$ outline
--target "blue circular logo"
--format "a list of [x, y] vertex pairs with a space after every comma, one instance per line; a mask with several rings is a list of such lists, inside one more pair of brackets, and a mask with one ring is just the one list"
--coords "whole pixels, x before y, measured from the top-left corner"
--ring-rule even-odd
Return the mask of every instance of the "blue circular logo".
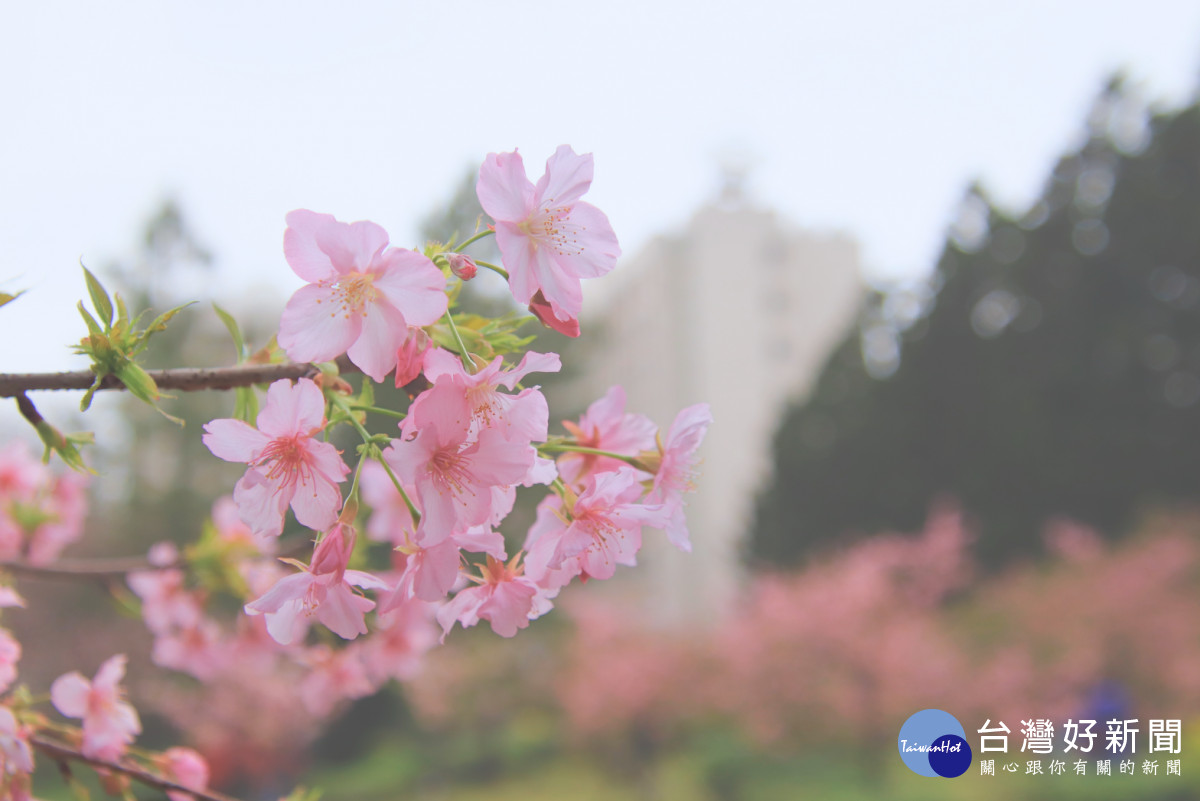
[[898, 740], [899, 753], [906, 766], [914, 772], [921, 776], [952, 778], [962, 775], [970, 766], [972, 759], [972, 751], [966, 740], [966, 732], [957, 719], [945, 711], [934, 709], [925, 709], [910, 716], [900, 729]]

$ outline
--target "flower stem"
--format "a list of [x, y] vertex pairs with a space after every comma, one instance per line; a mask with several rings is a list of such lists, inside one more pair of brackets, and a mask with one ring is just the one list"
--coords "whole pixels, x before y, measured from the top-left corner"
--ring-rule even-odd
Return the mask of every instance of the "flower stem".
[[415, 526], [420, 521], [421, 515], [408, 495], [392, 468], [380, 453], [378, 460], [383, 467], [407, 506], [412, 517]]
[[622, 461], [632, 465], [637, 464], [637, 458], [633, 456], [577, 445], [566, 443], [549, 442], [538, 446], [538, 451], [556, 451], [575, 452], [584, 454], [608, 457]]
[[488, 228], [475, 234], [462, 242], [455, 248], [454, 252], [461, 252], [468, 246], [486, 236], [494, 234], [494, 230]]
[[475, 259], [475, 264], [489, 269], [499, 274], [507, 280], [509, 277], [509, 273], [503, 268], [497, 265], [477, 259]]
[[464, 342], [453, 319], [452, 313], [447, 309], [445, 317], [459, 347], [461, 359], [467, 372], [473, 374], [475, 371], [475, 366], [470, 357]]
[[376, 406], [354, 405], [353, 409], [400, 419], [404, 419], [406, 415], [405, 413]]

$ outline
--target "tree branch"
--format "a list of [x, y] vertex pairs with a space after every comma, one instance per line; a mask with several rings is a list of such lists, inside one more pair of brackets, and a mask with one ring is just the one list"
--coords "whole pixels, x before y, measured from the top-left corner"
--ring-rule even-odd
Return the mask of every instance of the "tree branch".
[[[220, 368], [182, 368], [148, 371], [159, 389], [184, 391], [213, 390], [225, 390], [283, 379], [311, 378], [319, 374], [319, 367], [310, 363], [286, 363], [282, 364], [245, 364]], [[46, 390], [86, 390], [95, 382], [95, 374], [90, 370], [52, 373], [24, 373], [0, 374], [0, 397], [21, 397], [25, 391]], [[99, 388], [103, 390], [121, 390], [126, 388], [115, 374], [109, 374], [103, 379]], [[344, 356], [336, 361], [340, 373], [359, 372]]]
[[67, 762], [80, 762], [102, 770], [124, 775], [144, 785], [161, 790], [184, 793], [193, 797], [199, 801], [237, 801], [231, 797], [211, 790], [197, 790], [160, 777], [141, 768], [132, 765], [89, 757], [65, 744], [34, 735], [29, 738], [30, 745], [60, 764]]
[[59, 560], [50, 565], [38, 565], [18, 560], [0, 561], [0, 572], [6, 571], [35, 578], [66, 579], [92, 579], [103, 580], [122, 577], [133, 572], [156, 570], [177, 569], [187, 566], [179, 560], [164, 564], [154, 564], [143, 558], [135, 557], [122, 558], [104, 558], [80, 560]]

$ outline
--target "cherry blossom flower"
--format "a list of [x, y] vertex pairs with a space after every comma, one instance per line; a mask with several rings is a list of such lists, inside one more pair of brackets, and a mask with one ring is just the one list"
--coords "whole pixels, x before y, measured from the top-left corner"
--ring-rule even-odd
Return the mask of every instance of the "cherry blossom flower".
[[522, 569], [488, 556], [486, 565], [481, 567], [481, 577], [472, 579], [479, 584], [461, 591], [438, 611], [437, 619], [443, 630], [442, 641], [457, 620], [464, 627], [472, 627], [481, 619], [487, 619], [496, 633], [504, 637], [513, 637], [519, 629], [527, 627], [530, 617], [539, 614], [542, 608], [535, 600], [541, 592], [537, 585], [523, 574]]
[[[633, 566], [642, 543], [641, 530], [644, 525], [657, 527], [667, 523], [667, 512], [661, 504], [645, 505], [638, 503], [643, 491], [637, 471], [627, 466], [620, 470], [597, 474], [589, 478], [587, 489], [572, 502], [569, 522], [561, 521], [559, 528], [541, 532], [553, 543], [553, 550], [545, 566], [551, 569], [563, 567], [564, 560], [578, 557], [576, 564], [578, 572], [589, 578], [606, 579], [613, 577], [617, 564]], [[551, 547], [548, 542], [542, 544], [542, 548]]]
[[621, 250], [606, 215], [592, 205], [579, 200], [592, 183], [593, 161], [591, 154], [578, 155], [568, 146], [563, 144], [547, 162], [545, 173], [535, 186], [528, 179], [519, 152], [489, 154], [480, 169], [476, 191], [482, 207], [495, 221], [496, 240], [509, 275], [509, 285], [518, 303], [531, 305], [539, 292], [549, 308], [549, 316], [572, 328], [582, 308], [581, 279], [601, 277], [614, 267]]
[[[622, 386], [616, 385], [589, 406], [576, 424], [565, 420], [563, 425], [574, 437], [574, 444], [588, 448], [631, 456], [654, 447], [657, 427], [647, 416], [625, 412], [626, 396]], [[581, 480], [586, 473], [613, 471], [626, 466], [625, 462], [611, 457], [575, 452], [563, 452], [557, 459], [559, 473], [566, 480], [572, 482]]]
[[491, 362], [474, 373], [468, 373], [459, 358], [444, 350], [429, 352], [425, 360], [425, 375], [434, 387], [418, 396], [401, 428], [409, 435], [428, 422], [451, 420], [456, 426], [469, 419], [469, 435], [474, 436], [484, 427], [498, 429], [510, 440], [527, 442], [546, 441], [548, 426], [548, 406], [544, 395], [535, 387], [526, 388], [515, 395], [499, 391], [501, 387], [511, 391], [529, 374], [535, 372], [558, 372], [562, 367], [558, 354], [527, 352], [517, 366], [505, 370], [502, 356], [496, 356]]
[[[198, 790], [207, 789], [209, 778], [209, 768], [205, 759], [193, 749], [182, 747], [172, 747], [163, 752], [160, 762], [161, 769], [165, 777], [183, 786]], [[191, 795], [177, 791], [168, 791], [167, 794], [171, 801], [191, 801]]]
[[445, 275], [425, 255], [388, 245], [388, 236], [382, 227], [370, 222], [341, 223], [329, 215], [299, 209], [288, 214], [284, 243], [285, 258], [297, 275], [311, 283], [295, 292], [284, 309], [277, 341], [293, 361], [328, 361], [344, 353], [366, 374], [379, 383], [396, 366], [398, 350], [407, 337], [409, 326], [431, 325], [446, 312]]
[[266, 404], [257, 419], [257, 430], [237, 419], [219, 419], [206, 424], [203, 441], [213, 454], [224, 460], [247, 463], [251, 466], [235, 487], [234, 497], [243, 521], [258, 535], [276, 536], [281, 533], [286, 509], [290, 504], [300, 524], [321, 531], [334, 523], [342, 500], [337, 484], [344, 480], [349, 470], [332, 444], [314, 438], [325, 426], [323, 394], [313, 381], [302, 377], [295, 385], [285, 379], [274, 382], [268, 390]]
[[3, 773], [10, 776], [26, 775], [33, 771], [34, 767], [32, 751], [28, 741], [28, 732], [18, 722], [9, 706], [0, 706], [0, 763], [3, 767]]
[[662, 503], [669, 514], [666, 530], [669, 540], [683, 551], [691, 552], [691, 545], [685, 519], [683, 494], [694, 490], [696, 453], [713, 419], [708, 404], [701, 403], [683, 409], [672, 423], [665, 446], [661, 446], [657, 453], [647, 454], [642, 460], [655, 469], [652, 489], [647, 497], [647, 503]]
[[102, 664], [91, 683], [78, 672], [72, 672], [59, 677], [51, 686], [51, 700], [60, 713], [68, 717], [83, 718], [82, 753], [89, 757], [107, 760], [117, 760], [141, 730], [141, 724], [136, 710], [124, 700], [124, 692], [119, 684], [125, 673], [126, 656], [116, 654]]
[[496, 501], [493, 489], [521, 483], [535, 466], [536, 450], [527, 442], [509, 441], [501, 431], [484, 428], [472, 442], [468, 439], [470, 420], [455, 416], [453, 410], [433, 406], [430, 411], [439, 415], [422, 425], [414, 437], [394, 441], [383, 454], [402, 482], [415, 487], [422, 513], [416, 544], [426, 548], [439, 543], [452, 533], [486, 523], [493, 513]]
[[353, 587], [381, 590], [391, 589], [386, 583], [371, 574], [346, 568], [355, 540], [354, 529], [339, 523], [328, 532], [315, 549], [311, 565], [303, 567], [302, 572], [283, 577], [263, 596], [245, 606], [248, 615], [265, 614], [268, 631], [276, 642], [286, 646], [304, 635], [312, 616], [344, 639], [352, 639], [367, 632], [364, 615], [376, 606], [374, 602], [354, 592]]

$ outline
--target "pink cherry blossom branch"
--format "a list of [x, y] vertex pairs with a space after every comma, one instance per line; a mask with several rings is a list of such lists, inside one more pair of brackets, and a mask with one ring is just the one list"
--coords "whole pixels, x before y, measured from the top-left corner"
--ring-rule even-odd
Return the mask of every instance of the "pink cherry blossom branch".
[[200, 801], [238, 801], [232, 797], [210, 790], [197, 790], [160, 777], [147, 771], [132, 765], [90, 757], [62, 743], [35, 735], [28, 738], [31, 746], [62, 766], [70, 762], [80, 762], [102, 770], [124, 775], [142, 784], [159, 790], [184, 793]]
[[[281, 364], [247, 364], [218, 368], [181, 368], [147, 371], [159, 389], [184, 391], [225, 390], [284, 379], [297, 379], [303, 377], [313, 377], [320, 372], [315, 364], [290, 362]], [[18, 373], [0, 374], [0, 397], [18, 397], [28, 391], [53, 390], [86, 390], [95, 382], [95, 374], [89, 370], [49, 373]], [[120, 390], [126, 387], [115, 374], [108, 374], [101, 382], [99, 390]], [[358, 368], [342, 357], [336, 363], [341, 372], [358, 372]]]

